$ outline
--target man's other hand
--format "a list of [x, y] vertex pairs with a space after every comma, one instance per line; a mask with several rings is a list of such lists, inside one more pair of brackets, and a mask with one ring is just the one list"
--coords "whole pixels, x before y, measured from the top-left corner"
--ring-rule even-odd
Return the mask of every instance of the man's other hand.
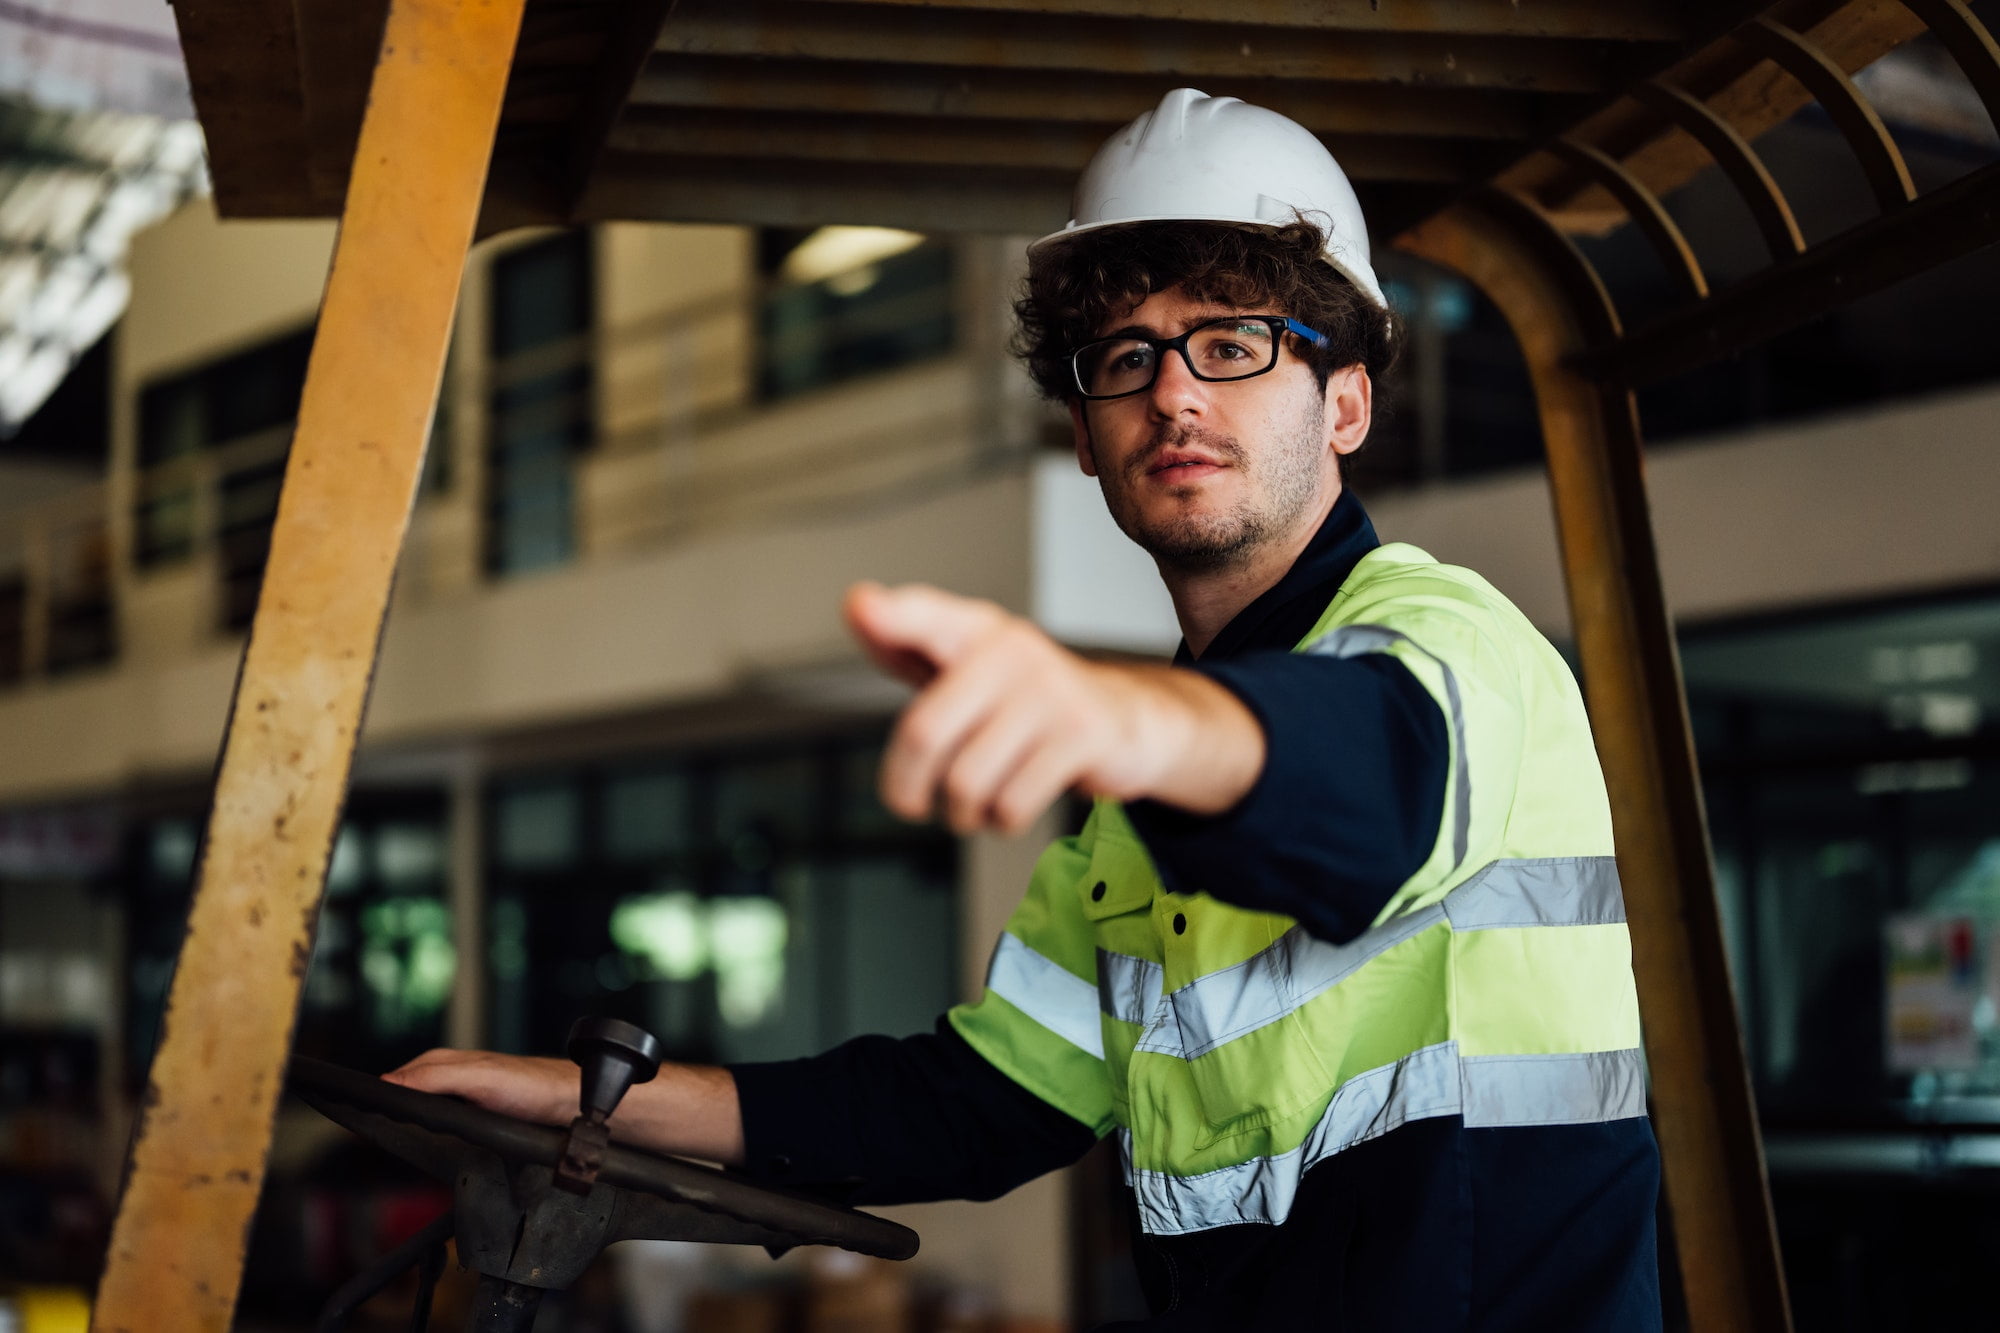
[[1265, 762], [1264, 736], [1253, 715], [1231, 692], [1196, 673], [1161, 667], [1090, 662], [1056, 643], [1033, 624], [994, 605], [915, 584], [891, 588], [866, 582], [850, 588], [844, 608], [850, 628], [876, 663], [920, 690], [899, 720], [883, 758], [881, 796], [890, 811], [916, 821], [939, 812], [956, 832], [1022, 832], [1066, 791], [1124, 799], [1151, 796], [1199, 813], [1221, 813], [1247, 793]]
[[[741, 1114], [733, 1076], [724, 1068], [663, 1062], [654, 1080], [631, 1087], [610, 1118], [614, 1139], [638, 1146], [740, 1167], [744, 1150]], [[485, 1051], [434, 1049], [383, 1076], [388, 1081], [427, 1092], [459, 1096], [491, 1110], [532, 1122], [566, 1126], [579, 1112], [581, 1073], [576, 1064], [564, 1059], [507, 1055]]]
[[385, 1080], [422, 1091], [461, 1097], [478, 1105], [523, 1120], [547, 1124], [566, 1125], [579, 1111], [581, 1070], [574, 1063], [562, 1059], [506, 1055], [486, 1051], [433, 1049], [383, 1076]]

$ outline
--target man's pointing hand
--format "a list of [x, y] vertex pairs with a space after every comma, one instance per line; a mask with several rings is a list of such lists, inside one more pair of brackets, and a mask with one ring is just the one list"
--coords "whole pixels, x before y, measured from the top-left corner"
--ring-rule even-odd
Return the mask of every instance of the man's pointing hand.
[[1151, 796], [1203, 814], [1225, 811], [1250, 789], [1264, 761], [1264, 737], [1254, 717], [1233, 694], [1198, 674], [1166, 668], [1089, 662], [1059, 645], [1034, 625], [991, 604], [916, 584], [893, 588], [865, 582], [850, 589], [844, 608], [850, 627], [876, 664], [919, 689], [894, 728], [882, 765], [881, 794], [888, 809], [908, 819], [924, 819], [939, 811], [955, 831], [1023, 831], [1066, 790], [1124, 799]]

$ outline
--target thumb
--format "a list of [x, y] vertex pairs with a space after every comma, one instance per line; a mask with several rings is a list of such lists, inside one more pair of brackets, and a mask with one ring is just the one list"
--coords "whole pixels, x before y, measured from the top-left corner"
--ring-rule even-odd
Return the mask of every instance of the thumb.
[[890, 588], [874, 582], [861, 582], [849, 589], [843, 608], [850, 629], [876, 663], [910, 684], [921, 686], [962, 655], [1003, 614], [990, 603], [951, 594], [926, 585], [913, 584]]

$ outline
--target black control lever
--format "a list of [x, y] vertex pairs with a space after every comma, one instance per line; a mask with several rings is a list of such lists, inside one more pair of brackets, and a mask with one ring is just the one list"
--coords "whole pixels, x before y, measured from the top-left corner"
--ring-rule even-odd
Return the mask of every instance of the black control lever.
[[577, 1194], [587, 1194], [596, 1180], [609, 1139], [607, 1121], [631, 1086], [652, 1080], [659, 1068], [661, 1047], [656, 1037], [635, 1025], [611, 1018], [587, 1017], [575, 1021], [568, 1036], [567, 1054], [581, 1068], [580, 1114], [573, 1120], [555, 1176], [556, 1185]]

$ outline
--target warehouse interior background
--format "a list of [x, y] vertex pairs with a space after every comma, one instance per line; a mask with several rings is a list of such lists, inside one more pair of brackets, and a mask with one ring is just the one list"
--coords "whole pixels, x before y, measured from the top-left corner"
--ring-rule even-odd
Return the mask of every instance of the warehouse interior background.
[[[506, 233], [474, 250], [299, 1021], [298, 1051], [376, 1070], [440, 1043], [550, 1053], [579, 1013], [639, 1021], [678, 1058], [736, 1060], [801, 1055], [860, 1032], [915, 1032], [979, 984], [986, 953], [1057, 813], [1025, 839], [962, 838], [889, 818], [872, 794], [876, 751], [899, 700], [841, 633], [836, 601], [853, 579], [919, 580], [998, 601], [1090, 653], [1167, 655], [1177, 638], [1164, 594], [1076, 470], [1063, 417], [1035, 401], [1006, 347], [1023, 242], [856, 227], [605, 226]], [[1655, 524], [1687, 680], [1735, 979], [1798, 1328], [1809, 1331], [1985, 1327], [2000, 1220], [2000, 462], [1992, 446], [2000, 398], [2000, 253], [1988, 249], [1642, 396]], [[88, 1290], [98, 1274], [125, 1148], [180, 937], [216, 750], [257, 589], [334, 229], [331, 223], [219, 222], [184, 154], [151, 120], [0, 108], [0, 288], [67, 210], [95, 217], [143, 158], [163, 215], [131, 235], [123, 310], [0, 445], [0, 1282]], [[926, 1238], [907, 1273], [631, 1244], [543, 1321], [566, 1330], [729, 1328], [812, 1284], [938, 1328], [1068, 1329], [1129, 1311], [1135, 1295], [1100, 1158], [992, 1204], [894, 1209]], [[1560, 644], [1569, 629], [1532, 394], [1507, 326], [1471, 286], [1403, 256], [1378, 261], [1409, 331], [1405, 358], [1351, 478], [1381, 533], [1483, 571]], [[325, 1293], [439, 1201], [300, 1107], [283, 1111], [241, 1303], [245, 1329], [304, 1329]], [[1950, 62], [1919, 41], [1862, 75], [1922, 186], [2000, 159], [1995, 129]], [[1832, 234], [1871, 206], [1837, 131], [1810, 110], [1758, 142], [1810, 236]], [[1670, 209], [1713, 275], [1731, 273], [1741, 205], [1718, 177], [1674, 195]], [[1658, 269], [1630, 231], [1584, 246], [1621, 299], [1643, 309]]]

